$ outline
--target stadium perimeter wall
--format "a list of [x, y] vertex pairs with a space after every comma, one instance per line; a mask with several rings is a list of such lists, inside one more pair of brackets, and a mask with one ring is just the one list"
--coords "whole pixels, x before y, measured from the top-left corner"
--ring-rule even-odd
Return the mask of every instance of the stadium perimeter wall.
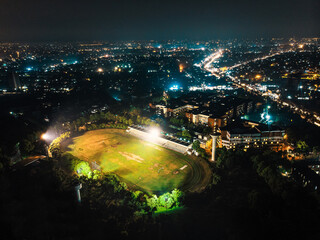
[[151, 137], [149, 133], [133, 128], [129, 128], [127, 131], [128, 133], [145, 141], [148, 141], [163, 147], [166, 148], [173, 150], [180, 153], [185, 154], [188, 148], [189, 148], [193, 145], [191, 144], [188, 146], [183, 145], [160, 137]]

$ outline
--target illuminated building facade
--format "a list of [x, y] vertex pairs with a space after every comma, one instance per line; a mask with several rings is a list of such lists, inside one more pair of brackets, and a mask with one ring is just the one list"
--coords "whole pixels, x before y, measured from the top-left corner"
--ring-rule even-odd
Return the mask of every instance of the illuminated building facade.
[[243, 122], [230, 125], [226, 128], [221, 130], [221, 138], [222, 146], [226, 147], [226, 148], [230, 149], [238, 147], [248, 148], [253, 147], [259, 148], [260, 147], [270, 147], [276, 149], [281, 149], [284, 142], [285, 130], [279, 128], [269, 127], [263, 124], [252, 122], [247, 121]]

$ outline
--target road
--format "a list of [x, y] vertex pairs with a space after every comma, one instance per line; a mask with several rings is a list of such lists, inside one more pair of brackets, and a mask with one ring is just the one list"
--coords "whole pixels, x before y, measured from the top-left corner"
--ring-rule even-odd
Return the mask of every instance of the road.
[[213, 64], [216, 61], [222, 56], [224, 51], [221, 49], [213, 53], [204, 59], [200, 64], [196, 65], [197, 66], [209, 72], [213, 75], [219, 79], [220, 79], [220, 71], [219, 69], [214, 67]]
[[293, 102], [286, 99], [282, 99], [280, 94], [276, 92], [270, 90], [266, 91], [262, 89], [260, 89], [258, 84], [253, 84], [242, 81], [235, 77], [231, 76], [231, 71], [237, 68], [248, 64], [253, 62], [262, 61], [272, 57], [284, 54], [289, 52], [293, 52], [292, 50], [284, 51], [280, 51], [261, 57], [256, 58], [249, 61], [245, 61], [241, 63], [239, 63], [227, 68], [227, 71], [225, 72], [220, 71], [220, 69], [214, 67], [213, 63], [219, 59], [223, 54], [225, 50], [224, 49], [220, 49], [207, 57], [199, 64], [195, 65], [211, 73], [219, 79], [224, 76], [231, 80], [236, 87], [241, 88], [251, 93], [265, 97], [267, 97], [271, 100], [285, 107], [287, 107], [293, 112], [299, 115], [303, 119], [307, 118], [308, 122], [317, 126], [320, 127], [320, 115], [317, 113], [309, 110], [298, 105]]

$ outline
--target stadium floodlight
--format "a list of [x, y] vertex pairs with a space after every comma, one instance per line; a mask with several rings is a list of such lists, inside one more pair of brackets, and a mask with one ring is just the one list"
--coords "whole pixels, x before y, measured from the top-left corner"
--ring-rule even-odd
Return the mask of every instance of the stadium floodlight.
[[160, 129], [155, 127], [152, 127], [148, 129], [148, 133], [145, 139], [146, 140], [150, 142], [152, 142], [157, 143], [160, 139], [159, 140], [160, 136], [160, 132], [161, 133]]
[[46, 132], [47, 133], [43, 133], [41, 136], [41, 139], [45, 141], [52, 141], [55, 137], [53, 135]]
[[158, 128], [151, 128], [150, 131], [150, 135], [153, 137], [151, 138], [156, 138], [160, 136], [160, 129]]

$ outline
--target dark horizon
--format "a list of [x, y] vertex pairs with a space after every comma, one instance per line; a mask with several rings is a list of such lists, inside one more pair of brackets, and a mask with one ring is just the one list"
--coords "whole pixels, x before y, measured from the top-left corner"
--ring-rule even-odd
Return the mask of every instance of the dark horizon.
[[320, 31], [319, 24], [320, 18], [317, 12], [320, 8], [320, 1], [312, 0], [299, 1], [295, 0], [272, 1], [253, 1], [249, 0], [241, 1], [230, 0], [226, 1], [176, 1], [172, 2], [167, 0], [150, 2], [145, 0], [132, 1], [124, 0], [113, 2], [83, 1], [59, 0], [48, 2], [37, 0], [28, 1], [16, 0], [2, 0], [0, 12], [0, 41], [4, 42], [15, 41], [13, 42], [81, 41], [157, 40], [158, 41], [170, 39], [183, 40], [200, 40], [242, 38], [246, 39], [280, 37], [286, 38], [295, 37], [320, 37]]

